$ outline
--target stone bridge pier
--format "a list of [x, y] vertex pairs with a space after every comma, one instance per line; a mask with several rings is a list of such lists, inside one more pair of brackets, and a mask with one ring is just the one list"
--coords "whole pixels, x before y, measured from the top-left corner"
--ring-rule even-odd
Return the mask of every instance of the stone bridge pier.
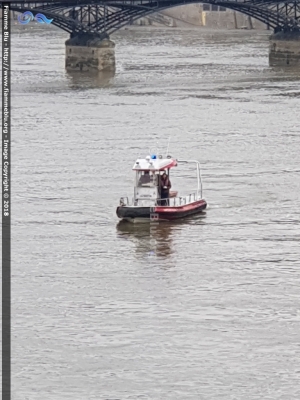
[[269, 64], [272, 66], [288, 66], [286, 65], [295, 66], [300, 66], [300, 30], [295, 32], [277, 32], [270, 36], [269, 59]]
[[102, 34], [81, 33], [79, 34], [71, 34], [71, 37], [65, 42], [66, 48], [65, 65], [67, 71], [100, 71], [115, 72], [115, 43], [110, 40], [108, 35]]
[[[109, 39], [108, 35], [84, 33], [73, 35], [65, 42], [66, 48], [65, 66], [67, 71], [85, 71], [90, 72], [94, 71], [115, 72], [116, 67], [115, 52], [115, 43]], [[273, 33], [270, 37], [269, 54], [269, 62], [270, 66], [300, 66], [300, 32], [281, 32]]]

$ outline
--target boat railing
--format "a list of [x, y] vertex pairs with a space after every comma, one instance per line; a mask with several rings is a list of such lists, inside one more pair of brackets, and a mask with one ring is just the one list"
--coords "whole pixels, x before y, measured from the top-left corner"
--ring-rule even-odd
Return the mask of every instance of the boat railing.
[[197, 191], [184, 196], [173, 197], [165, 199], [157, 199], [156, 202], [156, 206], [167, 206], [176, 207], [181, 206], [192, 203], [201, 199], [199, 192], [198, 193]]
[[198, 190], [187, 195], [182, 196], [170, 197], [166, 199], [157, 199], [153, 200], [149, 199], [138, 199], [130, 201], [128, 197], [126, 196], [120, 198], [120, 206], [129, 206], [133, 205], [136, 206], [138, 205], [143, 207], [144, 206], [167, 206], [174, 207], [183, 206], [192, 203], [201, 199], [200, 192], [199, 194]]
[[120, 200], [120, 205], [123, 206], [127, 206], [129, 205], [129, 201], [128, 197], [121, 197]]

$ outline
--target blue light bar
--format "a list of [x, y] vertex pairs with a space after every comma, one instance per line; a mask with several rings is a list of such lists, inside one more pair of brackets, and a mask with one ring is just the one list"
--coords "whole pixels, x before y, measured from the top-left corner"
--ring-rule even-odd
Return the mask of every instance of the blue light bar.
[[151, 159], [156, 159], [157, 158], [156, 155], [151, 155]]

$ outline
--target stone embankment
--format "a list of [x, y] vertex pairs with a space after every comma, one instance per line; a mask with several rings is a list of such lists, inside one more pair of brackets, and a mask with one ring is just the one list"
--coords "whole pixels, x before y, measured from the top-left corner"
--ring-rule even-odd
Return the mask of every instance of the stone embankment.
[[266, 25], [259, 21], [240, 13], [226, 9], [222, 7], [198, 4], [192, 4], [171, 8], [160, 13], [153, 14], [146, 18], [141, 18], [133, 24], [138, 25], [145, 25], [177, 27], [185, 27], [189, 26], [202, 27], [206, 27], [212, 29], [267, 29]]

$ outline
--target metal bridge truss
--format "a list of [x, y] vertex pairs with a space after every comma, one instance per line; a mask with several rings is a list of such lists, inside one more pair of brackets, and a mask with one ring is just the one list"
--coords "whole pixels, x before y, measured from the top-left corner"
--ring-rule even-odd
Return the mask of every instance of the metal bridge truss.
[[[11, 9], [15, 11], [23, 12], [28, 9], [34, 13], [41, 13], [45, 14], [47, 18], [53, 18], [52, 24], [57, 26], [67, 32], [72, 36], [76, 36], [82, 34], [90, 34], [102, 37], [107, 37], [121, 28], [141, 18], [149, 15], [172, 7], [195, 3], [199, 3], [199, 0], [96, 0], [64, 0], [60, 1], [50, 0], [43, 2], [38, 2], [30, 0], [24, 1], [11, 2]], [[245, 14], [258, 20], [264, 23], [276, 32], [280, 31], [287, 32], [300, 32], [300, 0], [296, 0], [283, 3], [282, 1], [274, 0], [201, 0], [201, 3], [211, 4], [227, 8]]]

